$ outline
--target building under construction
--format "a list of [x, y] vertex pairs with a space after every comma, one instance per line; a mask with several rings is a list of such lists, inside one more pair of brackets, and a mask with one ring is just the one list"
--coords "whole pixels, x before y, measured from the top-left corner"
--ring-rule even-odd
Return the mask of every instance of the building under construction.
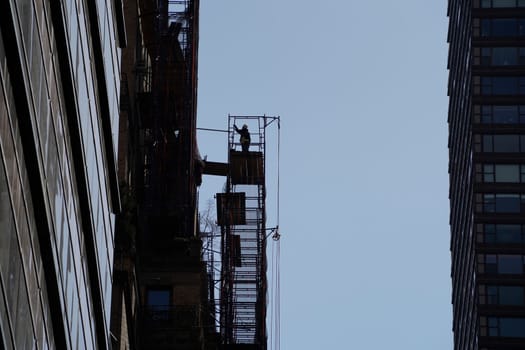
[[[267, 297], [266, 262], [266, 240], [270, 231], [266, 228], [265, 190], [265, 128], [279, 118], [230, 116], [228, 120], [228, 164], [202, 161], [197, 145], [196, 124], [199, 13], [199, 0], [126, 0], [124, 6], [128, 46], [122, 53], [119, 155], [119, 176], [123, 210], [116, 222], [113, 301], [111, 327], [113, 347], [121, 349], [267, 349], [266, 310]], [[204, 174], [225, 176], [226, 192], [217, 195], [217, 217], [220, 233], [217, 237], [200, 233], [197, 190]], [[249, 151], [241, 151], [234, 127], [234, 123], [250, 125], [252, 141]], [[217, 257], [205, 259], [202, 238], [218, 242]], [[213, 260], [220, 261], [220, 273], [214, 273]]]

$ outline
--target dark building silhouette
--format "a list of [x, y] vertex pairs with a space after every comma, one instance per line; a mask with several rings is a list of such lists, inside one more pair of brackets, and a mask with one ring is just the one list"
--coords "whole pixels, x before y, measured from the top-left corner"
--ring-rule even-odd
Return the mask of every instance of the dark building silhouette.
[[116, 219], [114, 281], [111, 329], [113, 348], [168, 349], [217, 349], [218, 334], [209, 305], [210, 301], [206, 265], [202, 258], [202, 243], [199, 233], [197, 186], [201, 183], [203, 164], [197, 148], [196, 131], [198, 20], [199, 0], [172, 1], [140, 0], [126, 0], [124, 6], [128, 47], [123, 51], [121, 75], [119, 174], [122, 197], [122, 212]]
[[113, 233], [116, 213], [121, 211], [116, 166], [119, 111], [119, 81], [120, 47], [125, 45], [121, 1], [60, 1], [6, 0], [0, 2], [0, 349], [110, 349], [110, 318], [113, 271]]
[[455, 349], [505, 350], [525, 348], [525, 80], [525, 2], [520, 0], [449, 0], [448, 16], [450, 20], [448, 38], [450, 46], [449, 59], [449, 124], [450, 222], [451, 228], [453, 328]]

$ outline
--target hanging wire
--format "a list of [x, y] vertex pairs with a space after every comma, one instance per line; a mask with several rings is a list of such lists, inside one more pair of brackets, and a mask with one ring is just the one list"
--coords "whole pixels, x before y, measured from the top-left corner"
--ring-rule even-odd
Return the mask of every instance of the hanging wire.
[[279, 224], [280, 206], [280, 118], [279, 116], [278, 123], [278, 149], [277, 170], [277, 228], [279, 228]]
[[[280, 239], [277, 238], [277, 242], [276, 271], [276, 293], [275, 297], [276, 303], [276, 331], [275, 346], [275, 350], [280, 350]], [[280, 117], [278, 120], [278, 165], [277, 163], [278, 170], [277, 183], [278, 181], [277, 190], [277, 233], [280, 237], [279, 230], [280, 220], [279, 222], [280, 210]]]
[[272, 306], [271, 331], [271, 338], [274, 343], [270, 345], [273, 350], [280, 350], [280, 235], [279, 231], [280, 209], [280, 117], [277, 118], [278, 126], [278, 140], [277, 177], [277, 224], [272, 237], [275, 242], [274, 248], [272, 250], [272, 279], [271, 296], [273, 307]]
[[276, 285], [275, 303], [276, 323], [276, 331], [275, 342], [274, 340], [275, 345], [274, 350], [280, 350], [280, 265], [279, 267], [280, 259], [280, 240], [276, 242], [277, 247], [276, 261], [277, 263], [275, 283]]
[[[275, 249], [272, 249], [271, 270], [272, 282], [271, 280], [270, 293], [271, 312], [270, 325], [270, 339], [274, 340], [275, 339], [274, 334], [275, 322], [274, 305], [274, 301], [275, 287], [273, 279], [274, 279], [275, 273]], [[274, 350], [273, 344], [270, 344], [270, 349]]]

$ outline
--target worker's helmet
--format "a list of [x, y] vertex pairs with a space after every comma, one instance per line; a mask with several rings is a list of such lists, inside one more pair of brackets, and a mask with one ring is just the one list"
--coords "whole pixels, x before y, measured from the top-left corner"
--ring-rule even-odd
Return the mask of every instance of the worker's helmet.
[[242, 127], [242, 129], [248, 129], [248, 127], [245, 123]]

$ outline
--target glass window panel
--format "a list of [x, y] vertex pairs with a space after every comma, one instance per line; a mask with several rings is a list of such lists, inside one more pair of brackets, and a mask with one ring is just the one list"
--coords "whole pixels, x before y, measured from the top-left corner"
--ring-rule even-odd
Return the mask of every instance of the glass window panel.
[[522, 241], [521, 226], [516, 224], [501, 224], [497, 226], [497, 241], [503, 243], [518, 243]]
[[495, 181], [494, 174], [494, 165], [492, 164], [485, 164], [483, 170], [483, 181], [488, 183], [492, 183]]
[[518, 64], [521, 65], [525, 65], [525, 48], [519, 48]]
[[147, 291], [147, 304], [149, 308], [150, 316], [154, 321], [159, 320], [165, 320], [169, 317], [168, 313], [170, 301], [170, 291], [167, 289], [152, 289]]
[[484, 95], [491, 95], [492, 93], [492, 89], [493, 81], [492, 83], [493, 78], [491, 77], [481, 77], [481, 93]]
[[520, 213], [520, 206], [521, 202], [520, 199], [520, 195], [516, 194], [497, 194], [495, 203], [496, 211], [500, 213]]
[[[492, 90], [491, 94], [498, 95], [512, 95], [518, 93], [518, 77], [492, 77]], [[491, 92], [486, 92], [489, 93]]]
[[487, 243], [495, 243], [496, 241], [496, 232], [495, 225], [491, 224], [485, 224], [484, 227], [483, 231], [486, 244]]
[[524, 299], [524, 292], [523, 287], [517, 286], [499, 286], [499, 304], [506, 305], [524, 305], [525, 300]]
[[148, 290], [147, 297], [147, 305], [156, 309], [159, 310], [159, 309], [166, 310], [167, 308], [170, 303], [170, 291], [166, 289], [164, 290]]
[[491, 35], [496, 37], [511, 36], [515, 36], [517, 33], [517, 23], [516, 19], [503, 18], [505, 19], [497, 18], [499, 19], [493, 19], [491, 29]]
[[496, 234], [492, 232], [485, 232], [484, 239], [485, 239], [485, 243], [495, 243], [496, 241]]
[[518, 92], [520, 95], [523, 94], [525, 94], [525, 77], [519, 77], [519, 81]]
[[517, 20], [518, 26], [518, 34], [520, 37], [525, 36], [525, 19], [521, 18]]
[[484, 194], [483, 199], [483, 208], [484, 212], [494, 212], [495, 210], [495, 196], [492, 194]]
[[520, 150], [519, 143], [519, 139], [518, 135], [493, 135], [493, 152], [519, 152]]
[[492, 123], [492, 110], [490, 106], [482, 106], [481, 113], [481, 122], [484, 123]]
[[485, 261], [488, 263], [497, 263], [497, 255], [491, 254], [487, 254], [485, 257]]
[[488, 335], [491, 336], [498, 336], [499, 334], [499, 319], [496, 317], [489, 317], [488, 320]]
[[516, 337], [521, 338], [525, 337], [525, 318], [511, 318], [503, 317], [499, 319], [499, 335], [502, 337]]
[[493, 7], [495, 8], [514, 7], [516, 6], [516, 0], [493, 0]]
[[485, 272], [489, 274], [495, 274], [498, 272], [497, 257], [496, 255], [489, 255], [489, 254], [485, 256]]
[[498, 287], [496, 286], [489, 286], [487, 287], [488, 303], [491, 304], [498, 304]]
[[494, 123], [510, 124], [517, 123], [518, 121], [518, 106], [494, 106], [493, 109], [493, 117]]
[[520, 181], [520, 166], [516, 164], [506, 165], [508, 164], [496, 164], [495, 167], [495, 182], [517, 183], [521, 182]]
[[498, 273], [505, 274], [523, 274], [523, 259], [521, 255], [498, 255]]
[[494, 151], [493, 142], [493, 136], [491, 135], [483, 135], [483, 151], [488, 152], [492, 152]]
[[492, 48], [492, 65], [502, 66], [509, 65], [515, 65], [518, 63], [517, 56], [517, 47], [503, 47], [501, 48]]
[[491, 21], [488, 19], [482, 19], [481, 22], [481, 36], [490, 36], [491, 30]]

